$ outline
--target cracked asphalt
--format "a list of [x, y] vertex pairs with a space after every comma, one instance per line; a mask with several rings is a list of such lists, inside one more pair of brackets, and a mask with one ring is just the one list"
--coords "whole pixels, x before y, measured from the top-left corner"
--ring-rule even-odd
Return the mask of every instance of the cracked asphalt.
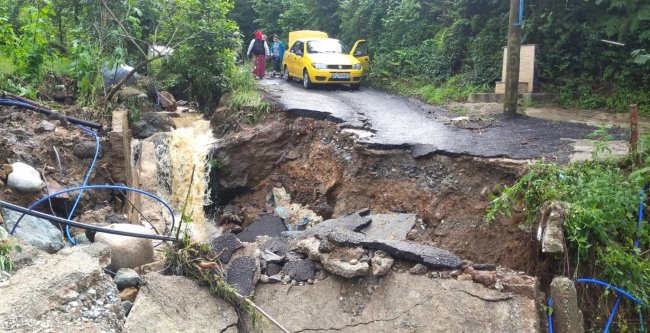
[[[536, 159], [544, 158], [551, 161], [562, 162], [568, 161], [573, 153], [576, 140], [584, 139], [598, 128], [582, 124], [540, 119], [522, 115], [508, 117], [501, 115], [494, 116], [488, 119], [464, 119], [447, 110], [412, 99], [365, 87], [358, 91], [352, 91], [344, 86], [319, 86], [311, 90], [305, 90], [299, 81], [287, 82], [279, 78], [260, 80], [260, 86], [290, 114], [338, 122], [342, 128], [354, 129], [359, 134], [358, 141], [373, 149], [386, 149], [397, 148], [410, 149], [412, 155], [417, 158], [433, 154], [464, 155], [489, 158]], [[613, 134], [617, 139], [626, 136], [620, 130]]]

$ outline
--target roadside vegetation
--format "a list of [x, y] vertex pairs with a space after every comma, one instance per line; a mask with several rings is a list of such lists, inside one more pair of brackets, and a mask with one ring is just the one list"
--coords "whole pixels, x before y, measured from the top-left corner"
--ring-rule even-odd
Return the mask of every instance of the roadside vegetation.
[[[503, 48], [506, 44], [508, 2], [492, 0], [431, 1], [415, 0], [392, 1], [384, 0], [236, 0], [232, 16], [239, 24], [244, 34], [250, 37], [255, 29], [262, 28], [267, 35], [277, 34], [286, 37], [289, 31], [299, 29], [323, 30], [339, 38], [349, 47], [358, 38], [367, 38], [372, 56], [372, 67], [366, 83], [411, 95], [416, 95], [435, 103], [451, 100], [463, 100], [471, 92], [490, 91], [501, 78]], [[523, 43], [539, 45], [537, 66], [541, 91], [560, 93], [560, 104], [568, 107], [599, 108], [617, 111], [627, 111], [629, 104], [638, 103], [642, 113], [650, 114], [650, 57], [644, 50], [650, 46], [650, 3], [641, 0], [570, 1], [526, 1]], [[616, 41], [626, 45], [618, 46], [600, 41], [604, 39]], [[444, 92], [454, 90], [453, 94]]]
[[[237, 27], [235, 22], [228, 19], [227, 15], [232, 8], [232, 3], [227, 0], [202, 1], [198, 0], [174, 1], [145, 0], [95, 1], [46, 0], [13, 1], [0, 0], [0, 89], [27, 97], [50, 101], [56, 100], [55, 88], [75, 83], [69, 90], [74, 104], [92, 106], [110, 104], [111, 98], [120, 87], [119, 83], [111, 87], [104, 86], [100, 69], [123, 64], [131, 65], [139, 72], [155, 78], [152, 89], [172, 91], [178, 98], [195, 100], [202, 110], [213, 110], [227, 88], [228, 74], [234, 66], [235, 53], [241, 43], [235, 34]], [[166, 48], [174, 50], [171, 54], [155, 51]]]
[[[650, 304], [650, 226], [647, 222], [647, 212], [639, 231], [638, 220], [639, 203], [647, 203], [647, 186], [650, 182], [650, 135], [642, 138], [640, 152], [621, 161], [599, 159], [596, 155], [594, 161], [575, 163], [565, 166], [541, 162], [531, 165], [528, 172], [513, 185], [504, 189], [499, 196], [494, 198], [486, 215], [486, 220], [492, 222], [503, 215], [510, 216], [517, 207], [524, 212], [526, 219], [522, 227], [530, 230], [540, 222], [535, 218], [546, 202], [557, 201], [567, 204], [564, 228], [566, 245], [569, 255], [564, 258], [561, 270], [569, 278], [596, 278], [626, 290], [646, 304]], [[612, 293], [603, 290], [592, 290], [589, 295], [581, 295], [593, 304], [585, 306], [595, 308], [595, 318], [602, 324], [607, 318], [615, 300]], [[636, 319], [637, 309], [629, 302], [620, 304], [626, 315], [616, 323], [621, 331], [639, 328]], [[597, 141], [596, 151], [603, 154], [606, 150], [602, 141]]]

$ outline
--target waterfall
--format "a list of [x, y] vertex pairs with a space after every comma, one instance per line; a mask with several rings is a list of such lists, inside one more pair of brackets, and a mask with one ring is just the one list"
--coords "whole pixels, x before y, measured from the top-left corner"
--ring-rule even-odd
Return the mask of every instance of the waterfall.
[[[168, 144], [168, 157], [170, 164], [169, 175], [171, 179], [170, 184], [169, 202], [178, 214], [177, 220], [180, 221], [180, 213], [184, 205], [186, 205], [185, 211], [194, 221], [187, 226], [193, 239], [202, 242], [207, 242], [210, 235], [218, 234], [217, 227], [211, 223], [207, 223], [203, 207], [211, 203], [208, 193], [209, 176], [210, 170], [209, 156], [210, 147], [216, 142], [208, 121], [196, 116], [193, 121], [187, 122], [183, 120], [182, 124], [188, 127], [179, 127], [171, 132]], [[195, 174], [192, 179], [193, 169]]]

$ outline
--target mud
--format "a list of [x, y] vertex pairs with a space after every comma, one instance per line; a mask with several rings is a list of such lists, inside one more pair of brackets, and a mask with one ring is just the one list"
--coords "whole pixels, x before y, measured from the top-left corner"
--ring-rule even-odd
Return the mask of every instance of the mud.
[[[437, 246], [455, 253], [461, 257], [479, 263], [490, 263], [528, 272], [535, 272], [536, 248], [529, 233], [521, 230], [516, 217], [491, 224], [484, 223], [483, 216], [489, 202], [489, 195], [497, 192], [501, 185], [512, 183], [521, 172], [521, 163], [505, 160], [439, 155], [433, 155], [416, 159], [406, 150], [374, 150], [356, 143], [353, 134], [326, 120], [316, 120], [280, 114], [273, 120], [257, 126], [244, 127], [242, 131], [222, 138], [226, 142], [238, 142], [218, 148], [215, 156], [229, 155], [228, 160], [219, 160], [220, 167], [215, 179], [221, 178], [221, 185], [217, 180], [212, 184], [216, 194], [223, 193], [229, 200], [219, 200], [220, 205], [230, 204], [243, 212], [245, 225], [259, 216], [273, 211], [268, 205], [268, 196], [273, 187], [285, 187], [293, 201], [317, 212], [326, 219], [340, 217], [367, 207], [374, 213], [404, 212], [416, 213], [420, 220], [408, 234], [408, 240]], [[223, 187], [225, 176], [247, 174], [246, 180], [239, 181], [237, 195]]]

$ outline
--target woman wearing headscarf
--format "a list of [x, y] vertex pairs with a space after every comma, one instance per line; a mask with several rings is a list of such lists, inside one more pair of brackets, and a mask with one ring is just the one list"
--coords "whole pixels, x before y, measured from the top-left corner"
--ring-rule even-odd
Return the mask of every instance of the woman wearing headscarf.
[[253, 73], [256, 78], [260, 79], [264, 78], [265, 74], [265, 69], [266, 57], [269, 53], [269, 48], [265, 40], [263, 40], [263, 34], [260, 30], [255, 33], [255, 38], [250, 42], [247, 54], [248, 57], [253, 57], [253, 65], [254, 63]]

